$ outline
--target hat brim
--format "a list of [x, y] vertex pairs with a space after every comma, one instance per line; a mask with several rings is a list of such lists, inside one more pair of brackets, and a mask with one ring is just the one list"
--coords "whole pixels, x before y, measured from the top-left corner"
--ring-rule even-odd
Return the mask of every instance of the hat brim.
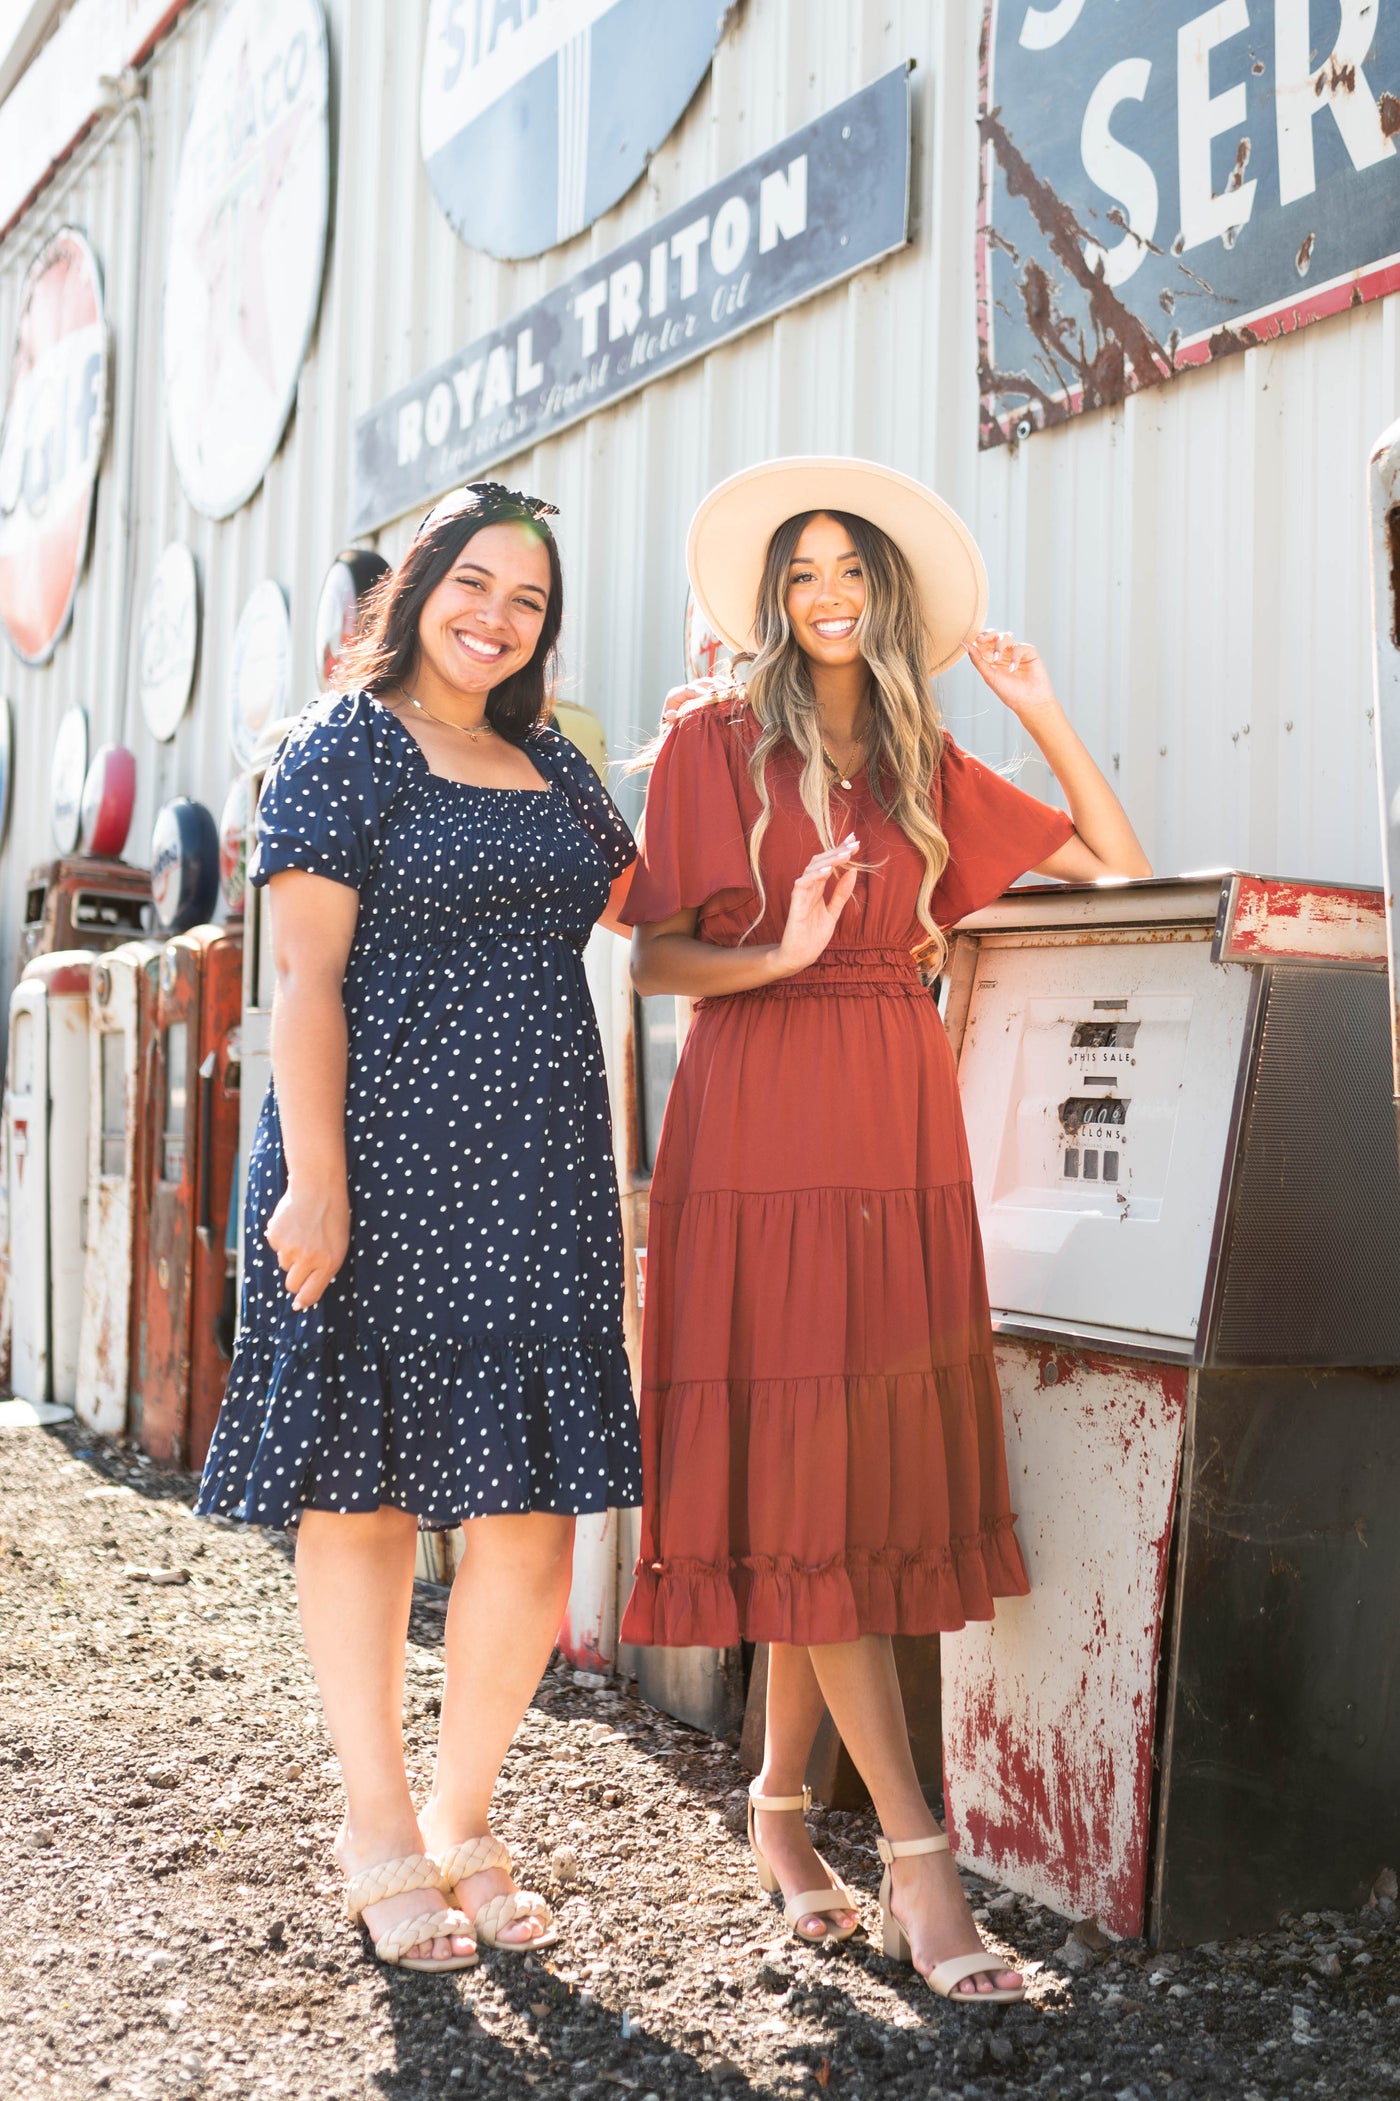
[[723, 481], [705, 497], [692, 520], [687, 543], [687, 569], [693, 592], [710, 625], [736, 653], [754, 652], [757, 593], [772, 534], [791, 517], [813, 511], [842, 512], [864, 518], [884, 531], [909, 561], [922, 606], [933, 675], [946, 670], [964, 654], [969, 642], [985, 623], [988, 581], [980, 552], [970, 531], [950, 506], [918, 481], [877, 463], [840, 456], [798, 456], [764, 461]]

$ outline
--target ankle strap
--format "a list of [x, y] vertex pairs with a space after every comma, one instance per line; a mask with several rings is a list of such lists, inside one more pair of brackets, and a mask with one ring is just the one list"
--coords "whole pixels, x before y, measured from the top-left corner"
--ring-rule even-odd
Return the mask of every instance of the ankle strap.
[[800, 1810], [805, 1814], [810, 1810], [812, 1803], [811, 1788], [805, 1784], [800, 1795], [773, 1797], [762, 1795], [756, 1792], [755, 1785], [751, 1784], [748, 1792], [750, 1801], [755, 1808], [772, 1812]]
[[940, 1852], [950, 1850], [950, 1842], [945, 1833], [930, 1837], [906, 1841], [892, 1841], [881, 1835], [876, 1838], [877, 1849], [880, 1859], [887, 1865], [900, 1858]]

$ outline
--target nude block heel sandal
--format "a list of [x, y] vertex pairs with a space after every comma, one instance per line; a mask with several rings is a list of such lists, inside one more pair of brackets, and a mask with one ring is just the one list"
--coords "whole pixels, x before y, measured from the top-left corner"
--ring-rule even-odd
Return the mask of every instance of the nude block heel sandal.
[[[888, 1957], [912, 1965], [912, 1952], [908, 1937], [891, 1909], [892, 1864], [896, 1859], [951, 1850], [946, 1833], [931, 1837], [901, 1842], [890, 1841], [880, 1835], [876, 1847], [884, 1867], [879, 1893], [883, 1934], [883, 1953]], [[984, 1949], [979, 1953], [949, 1958], [925, 1975], [924, 1980], [936, 1994], [962, 2003], [984, 2005], [1022, 2002], [1025, 1997], [1025, 1987], [995, 1988], [989, 1993], [963, 1994], [955, 1988], [967, 1978], [982, 1975], [995, 1975], [1010, 1966]]]
[[[476, 1914], [469, 1929], [481, 1944], [495, 1947], [506, 1953], [528, 1954], [554, 1945], [559, 1937], [553, 1916], [544, 1898], [531, 1891], [511, 1890], [489, 1899]], [[505, 1845], [490, 1832], [459, 1843], [437, 1862], [444, 1886], [450, 1890], [474, 1875], [498, 1868], [508, 1876], [513, 1873], [511, 1857]], [[543, 1930], [535, 1936], [520, 1941], [502, 1941], [499, 1936], [505, 1928], [522, 1919], [538, 1919]]]
[[[375, 1957], [387, 1965], [425, 1973], [456, 1971], [474, 1967], [480, 1958], [476, 1952], [440, 1959], [406, 1960], [410, 1948], [443, 1937], [474, 1937], [471, 1921], [461, 1911], [439, 1905], [391, 1926], [379, 1940], [371, 1939]], [[441, 1894], [444, 1887], [438, 1862], [421, 1853], [382, 1863], [351, 1878], [346, 1885], [343, 1904], [347, 1918], [360, 1922], [364, 1910], [390, 1896], [416, 1890]]]
[[[819, 1890], [803, 1892], [784, 1902], [784, 1916], [788, 1921], [794, 1938], [808, 1945], [819, 1945], [823, 1939], [839, 1942], [847, 1941], [857, 1931], [858, 1919], [845, 1931], [839, 1933], [829, 1926], [821, 1936], [800, 1932], [799, 1921], [808, 1914], [827, 1915], [840, 1910], [858, 1911], [857, 1899], [818, 1854], [819, 1863], [829, 1878], [828, 1886]], [[811, 1806], [811, 1790], [805, 1784], [801, 1795], [769, 1798], [749, 1790], [747, 1819], [748, 1841], [754, 1859], [761, 1888], [769, 1894], [782, 1892], [780, 1882], [757, 1843], [754, 1820], [755, 1809], [769, 1812], [800, 1811], [805, 1815]]]

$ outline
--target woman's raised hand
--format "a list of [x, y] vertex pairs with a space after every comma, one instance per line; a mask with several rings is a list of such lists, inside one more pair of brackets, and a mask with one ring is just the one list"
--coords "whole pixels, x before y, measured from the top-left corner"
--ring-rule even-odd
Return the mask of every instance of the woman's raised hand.
[[348, 1249], [350, 1220], [348, 1194], [344, 1186], [304, 1194], [293, 1182], [273, 1210], [264, 1234], [283, 1271], [285, 1287], [298, 1313], [316, 1304], [342, 1265]]
[[1058, 704], [1046, 666], [1036, 648], [1028, 642], [1018, 642], [1010, 632], [984, 629], [975, 636], [968, 646], [969, 659], [996, 697], [1020, 718], [1042, 706]]
[[780, 975], [794, 974], [814, 962], [829, 944], [842, 911], [854, 891], [858, 870], [853, 864], [861, 843], [849, 834], [835, 846], [814, 856], [793, 886], [786, 923], [778, 950], [777, 965]]

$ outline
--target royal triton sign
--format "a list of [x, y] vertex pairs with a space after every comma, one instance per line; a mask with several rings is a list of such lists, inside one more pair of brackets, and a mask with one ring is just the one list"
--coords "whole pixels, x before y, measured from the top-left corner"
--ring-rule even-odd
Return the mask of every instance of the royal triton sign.
[[980, 275], [982, 444], [995, 445], [1232, 351], [1270, 340], [1400, 287], [1400, 0], [1162, 0], [1151, 6], [1080, 0], [987, 0]]
[[901, 66], [559, 286], [359, 419], [355, 431], [354, 533], [366, 532], [557, 432], [904, 245], [908, 237], [910, 118], [907, 70]]
[[577, 234], [618, 201], [643, 173], [651, 153], [673, 129], [705, 76], [729, 9], [729, 0], [430, 0], [420, 106], [421, 151], [434, 195], [455, 229], [471, 246], [506, 260], [534, 255]]

